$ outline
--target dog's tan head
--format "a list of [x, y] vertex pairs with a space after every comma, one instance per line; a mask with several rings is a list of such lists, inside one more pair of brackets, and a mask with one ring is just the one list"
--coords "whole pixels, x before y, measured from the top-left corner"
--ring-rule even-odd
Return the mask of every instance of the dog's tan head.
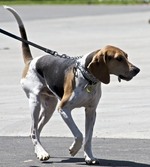
[[110, 81], [110, 74], [114, 74], [114, 75], [118, 76], [119, 81], [121, 81], [121, 79], [128, 81], [132, 79], [135, 75], [139, 73], [140, 69], [138, 68], [128, 61], [128, 56], [125, 52], [118, 48], [113, 46], [107, 46], [97, 51], [92, 53], [93, 55], [89, 57], [93, 57], [92, 58], [90, 62], [87, 66], [87, 69], [98, 79], [102, 82], [106, 84], [108, 84]]

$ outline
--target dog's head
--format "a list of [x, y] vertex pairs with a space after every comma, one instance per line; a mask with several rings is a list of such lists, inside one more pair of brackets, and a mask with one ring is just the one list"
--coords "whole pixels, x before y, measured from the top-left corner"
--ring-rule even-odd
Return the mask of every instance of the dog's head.
[[121, 81], [121, 79], [128, 81], [132, 79], [133, 77], [139, 73], [140, 69], [138, 68], [128, 61], [128, 56], [125, 52], [118, 48], [113, 46], [107, 46], [95, 52], [91, 53], [90, 58], [91, 56], [91, 60], [87, 66], [87, 69], [98, 79], [102, 82], [106, 84], [108, 84], [110, 81], [110, 74], [114, 74], [114, 75], [118, 76], [119, 81]]

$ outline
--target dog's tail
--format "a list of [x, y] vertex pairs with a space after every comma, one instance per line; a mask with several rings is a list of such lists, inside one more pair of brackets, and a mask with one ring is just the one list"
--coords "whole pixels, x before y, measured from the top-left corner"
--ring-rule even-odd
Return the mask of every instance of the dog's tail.
[[[27, 37], [25, 28], [23, 23], [18, 13], [12, 8], [8, 6], [4, 6], [4, 8], [11, 12], [14, 16], [18, 24], [21, 36], [23, 39], [27, 40]], [[22, 49], [24, 62], [25, 64], [29, 64], [30, 62], [33, 58], [28, 44], [23, 42], [22, 43]]]

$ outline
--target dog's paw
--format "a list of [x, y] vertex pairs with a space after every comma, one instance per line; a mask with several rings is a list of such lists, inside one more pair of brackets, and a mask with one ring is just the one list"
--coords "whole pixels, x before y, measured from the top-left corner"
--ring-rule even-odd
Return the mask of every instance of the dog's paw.
[[85, 161], [87, 165], [99, 165], [100, 163], [100, 161], [99, 160], [94, 158], [95, 159], [91, 159], [85, 160]]
[[93, 157], [92, 153], [91, 153], [88, 155], [85, 151], [84, 157], [85, 155], [85, 161], [87, 165], [99, 165], [100, 163], [101, 162], [97, 159]]
[[81, 133], [80, 137], [76, 137], [72, 145], [70, 146], [69, 151], [71, 155], [71, 156], [75, 156], [82, 146], [83, 138], [82, 134]]
[[44, 153], [46, 154], [38, 154], [37, 157], [40, 161], [45, 161], [49, 159], [50, 157], [51, 156], [47, 153], [48, 154]]
[[49, 159], [50, 157], [50, 155], [42, 148], [38, 149], [40, 148], [37, 149], [36, 147], [35, 152], [35, 153], [37, 157], [40, 161], [45, 161]]
[[73, 141], [75, 142], [70, 146], [69, 151], [71, 155], [71, 156], [75, 156], [82, 146], [82, 141], [76, 140], [77, 141]]

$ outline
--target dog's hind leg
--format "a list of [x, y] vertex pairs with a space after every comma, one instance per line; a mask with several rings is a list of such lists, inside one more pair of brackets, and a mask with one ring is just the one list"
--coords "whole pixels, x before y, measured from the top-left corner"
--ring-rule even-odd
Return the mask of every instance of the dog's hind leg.
[[41, 110], [39, 119], [38, 128], [39, 136], [44, 126], [49, 120], [53, 114], [53, 112], [54, 112], [58, 101], [56, 97], [54, 96], [50, 96], [43, 94], [41, 94]]
[[36, 154], [38, 159], [42, 161], [47, 160], [48, 160], [50, 156], [44, 149], [41, 144], [40, 139], [39, 133], [38, 130], [39, 115], [41, 107], [41, 101], [39, 95], [38, 95], [31, 93], [30, 92], [29, 99], [29, 105], [31, 113], [32, 121], [31, 133], [31, 137], [34, 147], [35, 151], [35, 155]]

